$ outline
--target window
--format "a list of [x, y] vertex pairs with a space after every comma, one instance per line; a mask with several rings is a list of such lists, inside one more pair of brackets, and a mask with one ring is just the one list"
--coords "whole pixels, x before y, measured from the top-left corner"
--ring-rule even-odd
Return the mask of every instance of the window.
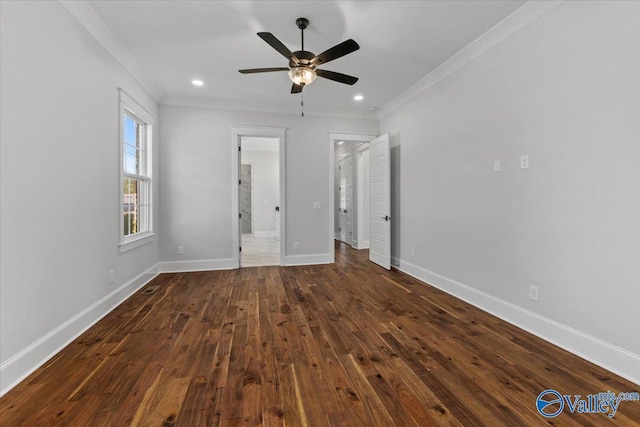
[[120, 233], [121, 252], [134, 248], [148, 242], [153, 235], [152, 228], [151, 198], [152, 178], [151, 170], [152, 116], [124, 92], [120, 90], [120, 138], [121, 162], [120, 166], [121, 186], [120, 195], [121, 207], [120, 212], [121, 222]]

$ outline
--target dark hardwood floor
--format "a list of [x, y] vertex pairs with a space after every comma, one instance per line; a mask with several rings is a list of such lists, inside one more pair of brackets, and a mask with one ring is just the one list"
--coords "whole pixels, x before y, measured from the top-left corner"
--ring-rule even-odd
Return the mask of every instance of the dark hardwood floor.
[[640, 426], [640, 402], [622, 402], [613, 420], [602, 414], [571, 414], [566, 410], [556, 418], [545, 419], [536, 411], [535, 400], [545, 388], [583, 396], [604, 391], [625, 392], [638, 391], [638, 386], [400, 272], [383, 270], [367, 261], [368, 252], [337, 245], [335, 265], [249, 268], [238, 270], [160, 275], [145, 287], [160, 286], [156, 292], [147, 296], [138, 292], [0, 399], [0, 426], [120, 426], [139, 425], [162, 426], [270, 425], [305, 426], [499, 426], [561, 425], [578, 426]]

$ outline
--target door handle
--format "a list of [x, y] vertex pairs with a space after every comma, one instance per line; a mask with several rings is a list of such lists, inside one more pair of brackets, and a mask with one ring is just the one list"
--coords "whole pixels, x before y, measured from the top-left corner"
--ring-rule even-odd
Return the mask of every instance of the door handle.
[[391, 217], [387, 215], [381, 219], [384, 219], [386, 221], [390, 221], [391, 219]]

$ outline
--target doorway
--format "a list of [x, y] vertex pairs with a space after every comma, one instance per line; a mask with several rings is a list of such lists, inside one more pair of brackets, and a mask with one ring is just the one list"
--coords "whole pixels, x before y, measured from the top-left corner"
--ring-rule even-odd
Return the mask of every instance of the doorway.
[[357, 248], [357, 244], [353, 245], [357, 240], [356, 236], [353, 231], [353, 219], [354, 215], [353, 196], [354, 191], [353, 178], [354, 165], [353, 164], [353, 154], [351, 150], [338, 156], [338, 195], [339, 203], [337, 211], [338, 217], [337, 225], [338, 227], [338, 240], [353, 246]]
[[280, 233], [279, 154], [279, 138], [249, 137], [241, 137], [239, 154], [240, 160], [240, 217], [241, 239], [240, 267], [252, 267], [276, 265], [280, 265]]
[[335, 260], [334, 240], [342, 241], [357, 249], [367, 249], [369, 245], [369, 218], [367, 214], [369, 207], [369, 168], [368, 143], [376, 137], [374, 135], [337, 133], [330, 133], [330, 160], [331, 184], [333, 196], [330, 200], [333, 207], [333, 213], [330, 217], [332, 259]]
[[285, 232], [286, 228], [285, 213], [285, 152], [285, 130], [276, 128], [242, 127], [233, 127], [232, 138], [232, 229], [233, 261], [236, 268], [285, 264]]

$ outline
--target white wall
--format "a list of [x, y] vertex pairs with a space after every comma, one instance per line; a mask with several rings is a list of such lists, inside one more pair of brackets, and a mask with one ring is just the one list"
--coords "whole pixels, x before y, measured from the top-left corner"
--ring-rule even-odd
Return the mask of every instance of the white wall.
[[[504, 316], [521, 316], [517, 322], [640, 383], [640, 306], [640, 164], [640, 2], [566, 2], [527, 26], [381, 120], [381, 133], [390, 132], [392, 145], [393, 227], [393, 256], [399, 258], [400, 267], [481, 304]], [[529, 285], [539, 286], [539, 303], [528, 299]], [[519, 155], [530, 156], [530, 170], [519, 170]], [[493, 173], [493, 160], [502, 160], [502, 173]]]
[[[94, 320], [128, 291], [126, 287], [114, 294], [121, 286], [157, 263], [159, 254], [157, 241], [119, 255], [119, 173], [118, 86], [123, 88], [153, 112], [157, 112], [157, 105], [116, 61], [58, 2], [0, 2], [0, 17], [1, 200], [0, 337], [1, 389], [5, 390]], [[115, 283], [108, 283], [108, 270], [115, 270]]]
[[[377, 133], [378, 122], [374, 120], [350, 119], [284, 114], [235, 111], [201, 107], [161, 106], [161, 168], [163, 172], [161, 179], [161, 212], [162, 220], [161, 259], [168, 261], [213, 260], [232, 258], [231, 211], [231, 133], [233, 125], [241, 125], [286, 128], [286, 197], [287, 203], [286, 256], [309, 255], [309, 259], [328, 256], [329, 212], [330, 185], [327, 178], [329, 167], [329, 132], [350, 132]], [[180, 245], [185, 247], [185, 254], [178, 257], [176, 248]], [[322, 210], [313, 210], [314, 201], [322, 202]], [[300, 241], [300, 250], [293, 250], [293, 241]]]
[[258, 237], [269, 233], [275, 235], [276, 229], [276, 212], [275, 208], [279, 205], [280, 198], [279, 193], [279, 153], [266, 151], [250, 151], [242, 150], [241, 157], [242, 164], [252, 164], [252, 170], [253, 213], [252, 217], [253, 223], [252, 233]]

